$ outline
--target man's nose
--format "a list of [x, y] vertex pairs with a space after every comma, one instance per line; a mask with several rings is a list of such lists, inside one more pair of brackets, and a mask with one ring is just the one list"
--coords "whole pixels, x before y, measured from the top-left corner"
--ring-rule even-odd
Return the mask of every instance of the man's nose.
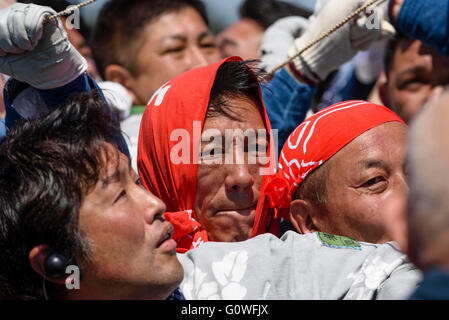
[[254, 179], [250, 172], [247, 164], [233, 164], [228, 166], [228, 174], [225, 180], [225, 186], [227, 191], [234, 191], [241, 192], [246, 191], [251, 189], [254, 184]]
[[149, 224], [152, 224], [156, 216], [161, 215], [161, 216], [165, 213], [166, 209], [166, 205], [157, 197], [149, 191], [142, 187], [138, 189], [140, 190], [132, 191], [135, 193], [136, 197], [135, 196], [136, 205], [140, 207], [144, 214], [145, 221]]
[[202, 52], [201, 48], [194, 46], [196, 47], [191, 48], [190, 53], [190, 69], [207, 66], [209, 65], [207, 58], [203, 51]]

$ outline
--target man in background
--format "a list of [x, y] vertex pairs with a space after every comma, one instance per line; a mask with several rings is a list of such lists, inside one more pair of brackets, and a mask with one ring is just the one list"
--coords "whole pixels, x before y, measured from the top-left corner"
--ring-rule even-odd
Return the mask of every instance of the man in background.
[[240, 20], [230, 26], [219, 34], [217, 37], [218, 44], [223, 57], [234, 56], [240, 56], [245, 60], [260, 59], [260, 48], [262, 43], [262, 39], [266, 30], [271, 25], [279, 19], [290, 16], [298, 16], [308, 18], [311, 13], [294, 5], [285, 2], [274, 0], [246, 0], [242, 5], [240, 9]]
[[449, 57], [442, 55], [437, 49], [418, 40], [403, 35], [399, 35], [388, 42], [385, 58], [385, 75], [387, 76], [380, 81], [380, 96], [384, 105], [389, 107], [400, 116], [408, 124], [412, 119], [432, 96], [442, 90], [445, 86], [449, 84]]

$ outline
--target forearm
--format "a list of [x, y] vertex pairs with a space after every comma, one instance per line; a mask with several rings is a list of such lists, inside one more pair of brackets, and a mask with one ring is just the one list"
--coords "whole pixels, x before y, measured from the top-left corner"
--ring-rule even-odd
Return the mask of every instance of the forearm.
[[397, 30], [402, 33], [412, 38], [418, 39], [427, 44], [433, 46], [445, 55], [449, 55], [449, 0], [390, 0], [391, 9], [390, 14]]
[[[53, 111], [58, 107], [64, 105], [69, 98], [74, 95], [79, 93], [97, 91], [104, 102], [105, 108], [105, 112], [111, 114], [116, 121], [119, 127], [119, 122], [117, 117], [109, 107], [105, 98], [101, 90], [93, 79], [86, 73], [84, 73], [73, 81], [61, 87], [47, 90], [41, 90], [34, 88], [41, 98], [49, 112]], [[16, 110], [21, 109], [15, 103], [16, 97], [27, 88], [29, 88], [28, 84], [21, 83], [16, 81], [15, 85], [11, 86], [13, 88], [10, 93], [5, 96], [6, 118], [6, 124], [7, 128], [11, 129], [15, 126], [17, 121], [25, 118]], [[125, 140], [120, 131], [117, 131], [116, 136], [116, 144], [120, 151], [130, 158], [129, 151]], [[39, 116], [39, 110], [33, 108], [33, 110], [27, 110], [28, 118], [31, 117]]]

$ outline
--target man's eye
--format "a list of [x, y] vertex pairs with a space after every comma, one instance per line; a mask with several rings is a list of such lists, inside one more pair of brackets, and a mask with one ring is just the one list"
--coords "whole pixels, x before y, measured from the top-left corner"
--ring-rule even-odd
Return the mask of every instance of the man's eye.
[[215, 42], [212, 42], [208, 43], [204, 43], [200, 44], [200, 47], [203, 48], [216, 48], [217, 46]]
[[114, 204], [116, 203], [121, 199], [126, 196], [126, 192], [124, 189], [115, 200], [114, 203]]
[[414, 78], [416, 79], [411, 79], [404, 82], [400, 87], [401, 90], [405, 90], [413, 91], [417, 90], [422, 87], [420, 86], [426, 85], [426, 82], [420, 79]]
[[136, 185], [140, 186], [144, 186], [143, 185], [141, 178], [138, 178], [135, 183], [136, 183]]
[[171, 48], [164, 51], [166, 52], [163, 52], [167, 54], [174, 53], [179, 53], [183, 51], [184, 49], [184, 47], [174, 47], [176, 48]]
[[203, 151], [201, 155], [203, 157], [210, 157], [219, 156], [223, 154], [224, 152], [225, 151], [221, 148], [212, 148], [214, 149], [209, 149], [203, 150]]
[[374, 178], [373, 178], [369, 180], [362, 185], [362, 187], [368, 188], [376, 185], [386, 180], [383, 177], [379, 176]]

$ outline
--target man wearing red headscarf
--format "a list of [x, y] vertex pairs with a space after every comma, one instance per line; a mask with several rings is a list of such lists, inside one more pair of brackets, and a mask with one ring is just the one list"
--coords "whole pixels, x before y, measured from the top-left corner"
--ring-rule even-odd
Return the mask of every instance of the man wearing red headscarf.
[[261, 204], [264, 208], [261, 218], [273, 211], [266, 208], [274, 208], [276, 214], [290, 220], [299, 233], [312, 233], [318, 231], [353, 238], [360, 241], [375, 243], [383, 243], [390, 239], [382, 222], [381, 213], [384, 204], [398, 194], [403, 194], [406, 188], [406, 180], [403, 165], [405, 151], [407, 127], [401, 119], [387, 108], [362, 101], [348, 101], [330, 107], [316, 114], [302, 123], [290, 136], [284, 146], [279, 158], [279, 169], [277, 174], [265, 182], [262, 191]]
[[[192, 70], [172, 80], [160, 88], [151, 99], [144, 114], [140, 131], [138, 158], [139, 173], [146, 188], [162, 199], [167, 206], [165, 218], [173, 224], [175, 232], [173, 238], [178, 242], [178, 252], [185, 252], [207, 241], [224, 241], [228, 242], [243, 241], [266, 231], [255, 226], [255, 221], [261, 221], [256, 210], [261, 183], [265, 175], [274, 172], [276, 160], [275, 146], [270, 125], [261, 96], [259, 83], [255, 75], [241, 58], [232, 57], [207, 67]], [[270, 230], [278, 236], [277, 225], [266, 221], [264, 225], [270, 225]]]

